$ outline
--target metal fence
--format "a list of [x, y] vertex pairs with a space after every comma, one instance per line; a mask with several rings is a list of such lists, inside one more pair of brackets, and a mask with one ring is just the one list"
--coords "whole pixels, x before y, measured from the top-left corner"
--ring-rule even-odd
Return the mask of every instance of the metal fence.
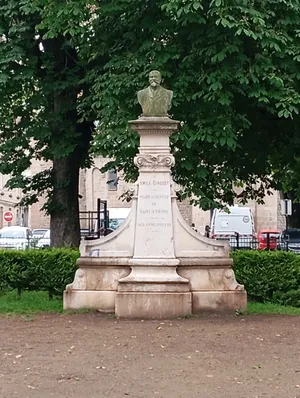
[[97, 201], [97, 211], [79, 211], [80, 226], [81, 238], [84, 239], [96, 239], [105, 236], [112, 231], [109, 228], [109, 213], [107, 207], [107, 201], [102, 200], [98, 198]]
[[300, 238], [298, 241], [286, 239], [284, 239], [271, 233], [267, 233], [263, 235], [265, 236], [259, 238], [255, 237], [247, 237], [237, 234], [228, 238], [216, 238], [216, 240], [221, 241], [227, 241], [229, 244], [232, 250], [268, 250], [266, 251], [275, 250], [279, 250], [295, 252], [295, 253], [300, 254]]

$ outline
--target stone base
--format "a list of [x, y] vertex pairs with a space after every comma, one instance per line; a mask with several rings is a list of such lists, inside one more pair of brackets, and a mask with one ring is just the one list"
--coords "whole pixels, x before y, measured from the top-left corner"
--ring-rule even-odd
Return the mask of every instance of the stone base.
[[117, 317], [122, 318], [164, 319], [164, 318], [184, 316], [192, 313], [191, 293], [167, 292], [117, 292], [115, 303], [115, 313]]
[[192, 309], [193, 313], [204, 311], [223, 311], [247, 310], [247, 294], [245, 290], [237, 290], [235, 291], [196, 291], [192, 292]]
[[116, 291], [93, 291], [85, 290], [87, 291], [73, 290], [69, 291], [65, 289], [63, 298], [64, 310], [92, 309], [107, 313], [115, 313], [115, 301]]

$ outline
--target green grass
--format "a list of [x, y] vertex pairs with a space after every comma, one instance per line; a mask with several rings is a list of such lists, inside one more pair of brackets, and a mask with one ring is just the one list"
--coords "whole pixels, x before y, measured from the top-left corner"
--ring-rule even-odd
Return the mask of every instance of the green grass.
[[42, 312], [62, 312], [63, 310], [62, 299], [57, 299], [49, 300], [47, 292], [30, 292], [26, 291], [22, 292], [22, 297], [19, 299], [16, 291], [13, 291], [5, 293], [0, 293], [0, 313], [4, 314], [30, 314]]
[[[0, 314], [18, 314], [29, 315], [42, 312], [63, 313], [63, 304], [61, 298], [56, 298], [52, 300], [49, 300], [47, 292], [30, 292], [26, 291], [22, 292], [22, 298], [18, 299], [16, 290], [6, 293], [0, 292]], [[236, 311], [240, 315], [274, 314], [283, 315], [300, 315], [300, 308], [291, 307], [268, 303], [261, 303], [249, 302], [247, 312], [243, 314], [243, 311]], [[83, 310], [81, 311], [69, 311], [66, 313], [84, 313], [89, 311]], [[187, 318], [194, 317], [193, 314], [185, 317]]]
[[293, 307], [287, 306], [283, 306], [278, 304], [266, 303], [260, 303], [250, 302], [249, 301], [248, 306], [247, 314], [251, 315], [256, 314], [268, 314], [289, 315], [300, 315], [300, 308]]

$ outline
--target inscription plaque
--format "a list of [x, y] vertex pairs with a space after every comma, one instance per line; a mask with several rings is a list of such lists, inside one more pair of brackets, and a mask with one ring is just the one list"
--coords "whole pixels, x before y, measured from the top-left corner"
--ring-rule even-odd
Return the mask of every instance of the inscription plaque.
[[173, 239], [173, 229], [171, 203], [171, 188], [170, 190], [171, 179], [169, 173], [146, 173], [140, 175], [138, 197], [137, 219], [136, 230], [136, 238], [135, 257], [168, 258], [174, 258]]

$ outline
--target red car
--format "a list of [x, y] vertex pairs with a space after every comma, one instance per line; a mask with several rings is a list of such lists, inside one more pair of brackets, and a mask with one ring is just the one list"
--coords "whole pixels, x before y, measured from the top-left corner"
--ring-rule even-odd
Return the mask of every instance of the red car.
[[275, 229], [264, 229], [259, 231], [257, 236], [258, 244], [258, 250], [275, 250], [277, 247], [278, 240], [280, 235], [280, 231]]

